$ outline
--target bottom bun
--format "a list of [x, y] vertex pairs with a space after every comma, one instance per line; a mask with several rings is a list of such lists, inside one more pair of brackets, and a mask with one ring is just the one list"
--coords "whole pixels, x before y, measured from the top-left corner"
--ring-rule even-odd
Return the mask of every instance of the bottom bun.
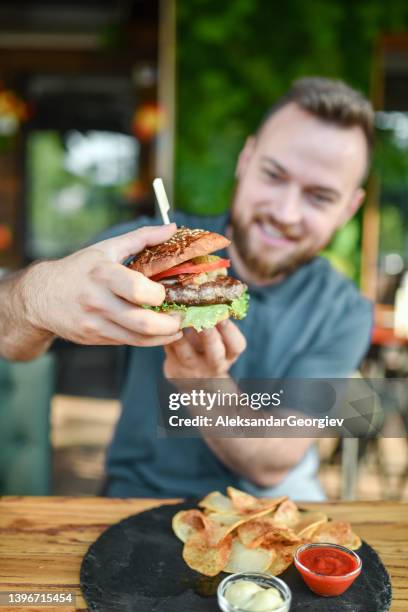
[[249, 297], [248, 293], [244, 292], [240, 297], [232, 301], [231, 304], [218, 304], [202, 306], [189, 306], [163, 303], [161, 306], [152, 308], [156, 311], [161, 312], [178, 312], [182, 317], [181, 328], [193, 327], [198, 333], [204, 329], [210, 329], [222, 321], [231, 317], [237, 319], [243, 319], [247, 313]]

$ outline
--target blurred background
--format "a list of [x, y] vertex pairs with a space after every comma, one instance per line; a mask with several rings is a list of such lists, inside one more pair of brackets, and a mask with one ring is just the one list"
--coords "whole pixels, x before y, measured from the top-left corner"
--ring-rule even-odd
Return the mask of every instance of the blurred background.
[[[61, 257], [86, 244], [106, 228], [141, 215], [155, 213], [150, 181], [160, 175], [175, 206], [201, 215], [222, 212], [229, 207], [236, 157], [247, 135], [256, 128], [266, 109], [285, 91], [293, 79], [307, 74], [342, 78], [366, 94], [375, 105], [377, 141], [372, 172], [367, 183], [368, 197], [360, 213], [337, 234], [324, 255], [376, 302], [376, 320], [370, 352], [360, 371], [367, 376], [405, 379], [408, 371], [407, 333], [408, 249], [408, 6], [405, 0], [354, 0], [274, 3], [263, 0], [236, 0], [222, 4], [213, 0], [64, 0], [57, 3], [44, 0], [6, 0], [0, 4], [0, 275], [37, 259]], [[30, 364], [0, 363], [0, 494], [97, 494], [101, 489], [104, 450], [119, 412], [119, 350], [103, 347], [80, 347], [58, 340], [48, 355]], [[347, 442], [321, 441], [321, 480], [330, 498], [408, 498], [407, 412], [390, 413], [403, 430], [402, 438]]]

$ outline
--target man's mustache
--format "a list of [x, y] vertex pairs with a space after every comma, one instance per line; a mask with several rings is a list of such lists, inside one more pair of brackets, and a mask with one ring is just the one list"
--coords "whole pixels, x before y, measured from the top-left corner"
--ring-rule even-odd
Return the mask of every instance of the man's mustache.
[[298, 224], [292, 225], [283, 224], [272, 216], [270, 215], [262, 215], [258, 214], [253, 216], [248, 225], [253, 222], [258, 223], [263, 223], [271, 225], [275, 229], [282, 234], [284, 238], [291, 240], [299, 240], [302, 236], [302, 232], [301, 228]]

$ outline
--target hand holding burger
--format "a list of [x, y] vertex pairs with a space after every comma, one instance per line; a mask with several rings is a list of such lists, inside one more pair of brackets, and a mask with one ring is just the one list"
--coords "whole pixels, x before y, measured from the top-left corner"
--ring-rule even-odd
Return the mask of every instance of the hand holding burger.
[[227, 378], [231, 367], [245, 349], [246, 345], [245, 337], [234, 323], [230, 319], [221, 322], [211, 329], [207, 329], [200, 333], [192, 329], [187, 330], [182, 338], [164, 347], [166, 357], [163, 368], [164, 374], [167, 379], [190, 379], [197, 378], [204, 379]]
[[[211, 327], [231, 315], [241, 319], [245, 315], [247, 302], [244, 284], [225, 275], [229, 262], [208, 254], [216, 249], [223, 248], [230, 242], [220, 235], [200, 230], [176, 230], [175, 224], [156, 227], [147, 227], [98, 243], [59, 260], [38, 262], [5, 280], [0, 288], [9, 297], [4, 303], [1, 331], [0, 354], [10, 359], [19, 360], [31, 359], [45, 351], [55, 336], [81, 344], [96, 345], [111, 345], [152, 346], [172, 343], [182, 337], [181, 326], [192, 326], [199, 330]], [[132, 270], [122, 264], [132, 256]]]
[[121, 263], [131, 255], [170, 239], [176, 232], [175, 223], [165, 226], [147, 227], [98, 243], [62, 259], [37, 263], [27, 269], [22, 276], [17, 288], [26, 318], [34, 334], [42, 331], [80, 344], [99, 345], [116, 345], [151, 346], [173, 342], [181, 337], [179, 316], [175, 313], [171, 316], [141, 306], [158, 307], [165, 298], [165, 289], [162, 285], [147, 278], [142, 274], [129, 269]]

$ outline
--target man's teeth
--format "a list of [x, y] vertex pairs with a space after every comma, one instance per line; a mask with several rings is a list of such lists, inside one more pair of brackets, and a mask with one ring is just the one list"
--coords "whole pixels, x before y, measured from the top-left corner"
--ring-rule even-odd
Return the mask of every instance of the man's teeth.
[[277, 229], [273, 226], [268, 223], [262, 223], [261, 221], [261, 227], [264, 232], [269, 236], [275, 238], [285, 238], [284, 234]]

